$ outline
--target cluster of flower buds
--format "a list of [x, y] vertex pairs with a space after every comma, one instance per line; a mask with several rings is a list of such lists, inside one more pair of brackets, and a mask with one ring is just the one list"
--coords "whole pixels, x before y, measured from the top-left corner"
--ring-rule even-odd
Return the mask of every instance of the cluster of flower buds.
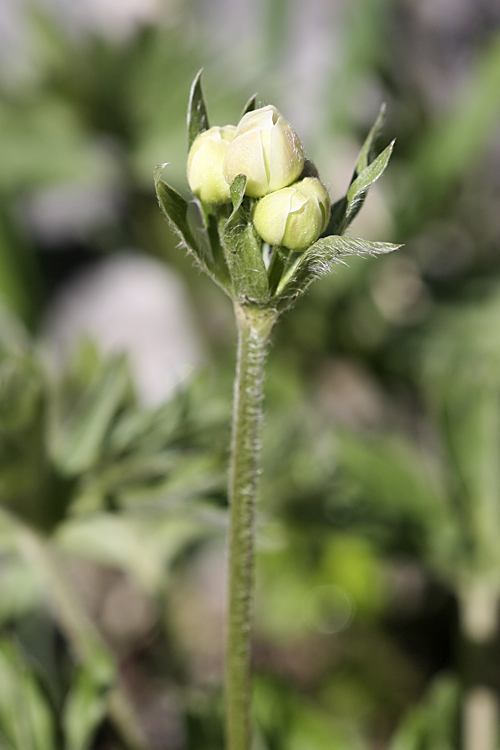
[[190, 188], [199, 201], [199, 215], [189, 209], [188, 201], [161, 178], [166, 164], [158, 165], [154, 172], [155, 187], [160, 207], [184, 247], [193, 257], [199, 268], [221, 287], [239, 309], [258, 316], [269, 310], [274, 316], [291, 307], [315, 278], [323, 275], [350, 256], [371, 255], [390, 252], [399, 246], [343, 235], [361, 208], [369, 188], [385, 172], [393, 147], [393, 142], [376, 156], [375, 144], [384, 121], [384, 106], [362, 146], [346, 193], [331, 206], [327, 189], [320, 180], [313, 164], [305, 158], [301, 142], [294, 130], [273, 105], [255, 109], [255, 96], [250, 99], [237, 126], [211, 127], [201, 85], [201, 70], [192, 83], [187, 120], [188, 150], [187, 175]]
[[245, 195], [257, 200], [254, 207], [253, 222], [258, 233], [265, 242], [297, 252], [307, 249], [326, 229], [330, 215], [330, 201], [326, 187], [315, 177], [300, 178], [303, 172], [305, 160], [301, 142], [295, 131], [274, 106], [270, 105], [246, 113], [237, 126], [213, 127], [200, 133], [195, 139], [189, 152], [187, 168], [188, 183], [192, 191], [203, 203], [219, 205], [230, 202], [230, 185], [238, 175], [246, 175]]

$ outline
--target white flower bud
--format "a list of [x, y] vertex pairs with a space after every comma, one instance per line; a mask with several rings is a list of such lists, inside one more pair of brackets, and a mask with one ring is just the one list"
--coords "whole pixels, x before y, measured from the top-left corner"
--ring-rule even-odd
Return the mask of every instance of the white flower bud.
[[203, 202], [210, 204], [218, 204], [230, 201], [230, 190], [222, 170], [225, 155], [228, 147], [234, 136], [236, 130], [235, 126], [230, 125], [223, 127], [213, 127], [199, 134], [194, 141], [189, 152], [187, 166], [187, 179], [192, 192]]
[[291, 126], [274, 106], [270, 105], [245, 114], [238, 124], [233, 140], [227, 150], [224, 165], [224, 173], [227, 181], [230, 185], [237, 175], [244, 174], [247, 178], [246, 194], [257, 198], [290, 185], [300, 176], [304, 162], [303, 149], [299, 138]]
[[291, 186], [271, 193], [260, 200], [256, 205], [253, 217], [254, 226], [263, 240], [271, 245], [283, 246], [293, 251], [303, 251], [317, 239], [327, 227], [330, 215], [330, 200], [326, 188], [318, 178], [306, 178]]

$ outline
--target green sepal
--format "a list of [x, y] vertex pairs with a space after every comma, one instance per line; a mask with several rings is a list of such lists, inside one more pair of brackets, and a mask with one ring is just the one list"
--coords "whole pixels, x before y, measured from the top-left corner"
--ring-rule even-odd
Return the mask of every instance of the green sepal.
[[188, 210], [188, 203], [177, 191], [162, 180], [161, 177], [163, 171], [167, 164], [157, 165], [154, 171], [155, 188], [160, 207], [165, 215], [173, 231], [178, 235], [186, 249], [192, 253], [200, 260], [206, 261], [201, 252], [190, 228], [187, 216]]
[[342, 264], [345, 258], [353, 255], [362, 256], [370, 256], [392, 252], [402, 246], [389, 243], [373, 242], [362, 239], [333, 235], [318, 240], [299, 256], [293, 265], [286, 271], [279, 284], [275, 295], [278, 310], [282, 311], [292, 306], [296, 299], [303, 294], [313, 280], [329, 273], [335, 264]]
[[242, 174], [236, 176], [230, 186], [230, 194], [233, 207], [233, 211], [229, 219], [230, 220], [234, 217], [240, 208], [244, 200], [247, 180], [246, 176]]
[[253, 94], [255, 95], [251, 96], [245, 105], [242, 111], [240, 119], [246, 114], [255, 110], [256, 106], [257, 94]]
[[226, 292], [230, 289], [231, 284], [227, 267], [224, 256], [219, 234], [219, 225], [227, 220], [230, 207], [227, 203], [222, 206], [210, 205], [197, 200], [197, 204], [202, 218], [209, 244], [211, 253], [210, 262], [207, 263], [213, 271], [213, 275], [217, 277], [219, 284], [223, 287]]
[[347, 194], [334, 203], [331, 209], [330, 218], [326, 229], [323, 236], [339, 235], [342, 234], [343, 229], [342, 228], [347, 212]]
[[201, 80], [202, 68], [195, 77], [191, 87], [189, 100], [187, 120], [188, 142], [188, 152], [191, 147], [194, 140], [199, 134], [209, 129], [209, 124], [207, 110], [201, 86]]
[[318, 170], [315, 165], [311, 160], [306, 157], [304, 161], [304, 165], [301, 173], [299, 177], [299, 181], [309, 177], [314, 178], [320, 179]]
[[226, 261], [231, 277], [235, 300], [242, 305], [248, 304], [267, 305], [269, 298], [269, 288], [266, 270], [262, 255], [262, 242], [253, 225], [252, 218], [253, 200], [245, 198], [246, 176], [238, 175], [231, 184], [230, 189], [233, 211], [228, 219], [222, 227], [221, 236], [222, 245]]
[[286, 248], [276, 246], [272, 248], [272, 253], [267, 273], [268, 273], [268, 281], [271, 294], [274, 294], [279, 284], [286, 266], [286, 262], [290, 253]]
[[[227, 279], [217, 273], [218, 264], [214, 260], [210, 247], [204, 243], [201, 247], [196, 241], [190, 228], [187, 215], [188, 211], [188, 203], [178, 192], [161, 179], [161, 175], [166, 164], [155, 167], [154, 174], [155, 187], [159, 204], [172, 229], [180, 239], [183, 247], [193, 255], [198, 266], [224, 290], [228, 293]], [[214, 240], [212, 227], [212, 240]]]

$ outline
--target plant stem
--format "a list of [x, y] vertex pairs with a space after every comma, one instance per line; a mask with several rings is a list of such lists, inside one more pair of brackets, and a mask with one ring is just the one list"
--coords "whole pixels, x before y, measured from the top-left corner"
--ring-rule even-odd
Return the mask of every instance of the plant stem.
[[113, 654], [88, 616], [66, 577], [63, 566], [50, 547], [50, 543], [23, 524], [16, 524], [20, 548], [26, 557], [40, 574], [46, 587], [59, 626], [66, 637], [76, 659], [103, 688], [107, 688], [107, 708], [109, 717], [116, 730], [130, 750], [147, 750], [149, 745], [133, 708], [117, 674], [118, 668]]
[[253, 578], [255, 496], [258, 470], [259, 435], [265, 360], [270, 333], [277, 317], [276, 311], [242, 306], [235, 304], [235, 311], [238, 328], [238, 350], [234, 397], [229, 487], [230, 515], [229, 566], [226, 656], [226, 692], [227, 750], [250, 750], [251, 736], [250, 702], [251, 698], [251, 633]]

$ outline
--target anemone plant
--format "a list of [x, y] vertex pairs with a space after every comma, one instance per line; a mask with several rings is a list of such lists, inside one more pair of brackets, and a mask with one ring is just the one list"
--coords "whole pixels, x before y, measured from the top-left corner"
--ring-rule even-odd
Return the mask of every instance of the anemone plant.
[[251, 688], [251, 648], [255, 502], [258, 471], [259, 442], [265, 359], [272, 330], [282, 312], [292, 307], [305, 292], [311, 282], [353, 255], [369, 256], [391, 252], [400, 246], [342, 236], [364, 202], [369, 187], [383, 174], [392, 152], [393, 142], [375, 158], [375, 142], [385, 119], [383, 107], [362, 148], [346, 195], [331, 206], [329, 196], [314, 164], [305, 157], [303, 147], [295, 131], [274, 106], [256, 107], [256, 97], [249, 99], [237, 126], [210, 127], [199, 72], [192, 85], [188, 110], [188, 181], [199, 210], [201, 226], [193, 229], [188, 218], [188, 202], [161, 178], [165, 165], [157, 166], [154, 177], [159, 204], [180, 241], [202, 271], [218, 284], [233, 302], [238, 333], [238, 341], [229, 478], [230, 528], [226, 653], [226, 728], [227, 750], [251, 750], [250, 692]]

